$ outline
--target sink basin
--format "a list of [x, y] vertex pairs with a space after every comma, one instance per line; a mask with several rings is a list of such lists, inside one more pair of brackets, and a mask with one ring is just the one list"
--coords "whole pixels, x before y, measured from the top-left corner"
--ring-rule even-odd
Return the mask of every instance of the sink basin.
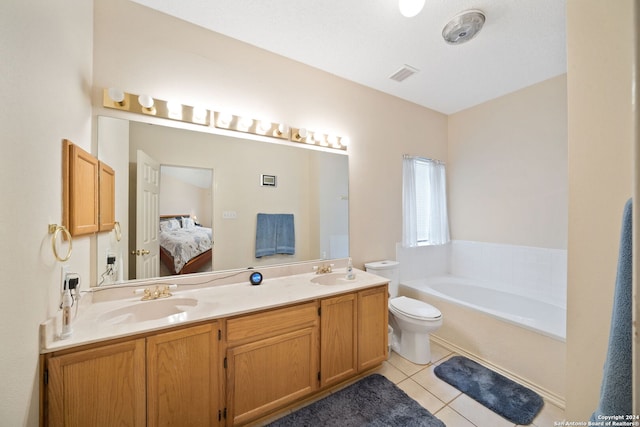
[[171, 322], [186, 320], [186, 312], [197, 306], [199, 300], [192, 298], [168, 298], [141, 302], [109, 311], [99, 316], [98, 321], [113, 324], [120, 324], [141, 322], [166, 318]]
[[345, 273], [331, 273], [325, 274], [318, 275], [311, 280], [312, 283], [331, 286], [336, 285], [342, 285], [347, 284], [353, 282], [353, 280], [349, 280], [345, 278]]

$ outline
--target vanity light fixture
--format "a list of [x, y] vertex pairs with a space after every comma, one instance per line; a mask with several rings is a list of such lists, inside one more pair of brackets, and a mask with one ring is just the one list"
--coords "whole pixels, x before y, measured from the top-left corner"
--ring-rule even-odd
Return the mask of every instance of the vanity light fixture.
[[[345, 151], [347, 138], [334, 135], [328, 136], [320, 132], [311, 133], [305, 128], [292, 128], [284, 123], [273, 122], [266, 120], [256, 120], [246, 116], [238, 116], [228, 113], [214, 111], [201, 107], [194, 107], [171, 101], [165, 101], [146, 95], [136, 95], [113, 88], [103, 90], [103, 107], [116, 109], [139, 114], [151, 115], [161, 118], [176, 120], [188, 123], [207, 126], [212, 125], [218, 128], [281, 139], [293, 142], [326, 147]], [[135, 99], [139, 102], [129, 102]]]
[[209, 116], [209, 111], [206, 109], [202, 107], [193, 107], [192, 116], [192, 121], [199, 124], [208, 124]]
[[216, 112], [214, 113], [215, 121], [214, 119], [215, 127], [227, 129], [231, 127], [231, 123], [234, 117], [231, 114], [227, 113], [220, 113]]
[[307, 131], [305, 128], [301, 128], [297, 129], [293, 128], [292, 130], [291, 128], [291, 135], [292, 133], [291, 140], [294, 142], [306, 142], [307, 135]]
[[336, 148], [341, 148], [341, 146], [339, 142], [339, 138], [335, 135], [329, 135], [327, 138], [327, 143], [330, 144], [331, 147]]

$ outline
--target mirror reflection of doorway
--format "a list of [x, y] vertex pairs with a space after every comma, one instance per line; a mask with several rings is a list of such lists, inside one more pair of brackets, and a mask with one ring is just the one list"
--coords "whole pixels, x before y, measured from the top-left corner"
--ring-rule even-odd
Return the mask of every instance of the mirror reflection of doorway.
[[[162, 260], [160, 264], [160, 276], [212, 271], [213, 261], [213, 240], [212, 229], [213, 219], [212, 215], [213, 205], [213, 173], [212, 169], [165, 165], [160, 165], [160, 172], [159, 213], [160, 219], [160, 240]], [[163, 231], [169, 231], [163, 235]]]

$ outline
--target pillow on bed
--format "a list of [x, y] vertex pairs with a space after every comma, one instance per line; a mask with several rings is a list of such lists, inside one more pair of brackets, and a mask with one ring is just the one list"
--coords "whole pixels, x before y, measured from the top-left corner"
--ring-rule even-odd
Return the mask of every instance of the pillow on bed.
[[195, 223], [193, 219], [189, 217], [183, 217], [182, 220], [182, 228], [187, 229], [191, 229], [195, 228]]
[[169, 231], [176, 230], [180, 228], [180, 224], [177, 219], [168, 219], [170, 220], [160, 221], [160, 230], [163, 231]]

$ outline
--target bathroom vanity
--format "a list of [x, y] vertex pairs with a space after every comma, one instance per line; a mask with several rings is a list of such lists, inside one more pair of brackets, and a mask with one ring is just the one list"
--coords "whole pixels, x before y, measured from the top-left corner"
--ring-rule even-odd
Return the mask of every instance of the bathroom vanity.
[[41, 360], [43, 374], [41, 401], [43, 425], [132, 425], [136, 426], [181, 425], [221, 426], [246, 424], [283, 409], [378, 366], [387, 356], [387, 279], [357, 270], [356, 280], [345, 282], [343, 273], [316, 275], [311, 273], [268, 279], [258, 286], [241, 283], [176, 292], [164, 301], [175, 299], [176, 303], [197, 300], [196, 307], [183, 316], [109, 325], [109, 320], [98, 323], [97, 319], [114, 319], [105, 314], [124, 309], [116, 306], [153, 304], [158, 301], [121, 300], [94, 302], [78, 316], [73, 337], [68, 340], [44, 339]]

